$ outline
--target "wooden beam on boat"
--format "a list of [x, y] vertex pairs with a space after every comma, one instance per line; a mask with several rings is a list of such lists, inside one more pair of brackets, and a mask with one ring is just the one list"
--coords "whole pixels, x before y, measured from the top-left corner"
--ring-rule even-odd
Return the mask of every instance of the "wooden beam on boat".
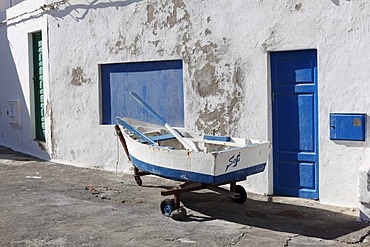
[[163, 125], [184, 147], [190, 151], [194, 151], [197, 152], [199, 151], [193, 142], [190, 141], [185, 139], [174, 129], [156, 112], [142, 99], [136, 94], [134, 92], [130, 92], [130, 95], [137, 101]]

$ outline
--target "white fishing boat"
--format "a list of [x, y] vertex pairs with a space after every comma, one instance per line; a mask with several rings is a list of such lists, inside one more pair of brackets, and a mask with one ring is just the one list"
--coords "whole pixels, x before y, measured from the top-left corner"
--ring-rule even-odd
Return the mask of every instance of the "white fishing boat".
[[188, 149], [164, 127], [139, 121], [132, 119], [117, 117], [117, 122], [124, 127], [122, 132], [128, 149], [129, 156], [134, 166], [140, 170], [163, 177], [181, 181], [189, 181], [210, 184], [224, 184], [233, 181], [237, 181], [244, 180], [247, 176], [264, 171], [270, 150], [270, 142], [240, 138], [206, 135], [194, 135], [184, 131], [183, 129], [175, 129], [187, 143], [192, 146], [193, 151]]
[[[151, 174], [179, 181], [186, 181], [173, 189], [166, 190], [161, 192], [162, 196], [174, 195], [174, 200], [166, 199], [162, 201], [160, 207], [163, 215], [180, 219], [186, 215], [185, 209], [180, 206], [180, 194], [183, 193], [206, 188], [228, 196], [237, 203], [244, 203], [248, 197], [242, 185], [236, 185], [237, 181], [245, 180], [247, 176], [264, 171], [270, 151], [271, 142], [256, 140], [223, 136], [191, 134], [180, 128], [173, 128], [139, 97], [134, 93], [130, 94], [160, 122], [162, 126], [139, 121], [134, 119], [117, 117], [117, 123], [123, 127], [123, 132], [117, 124], [115, 128], [124, 149], [134, 167], [134, 176], [138, 186], [142, 185], [141, 176]], [[218, 186], [230, 183], [230, 191]]]

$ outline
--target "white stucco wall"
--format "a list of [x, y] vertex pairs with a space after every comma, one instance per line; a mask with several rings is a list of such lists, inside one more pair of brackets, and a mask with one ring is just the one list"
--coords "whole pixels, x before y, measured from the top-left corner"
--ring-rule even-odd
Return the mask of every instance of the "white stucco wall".
[[[2, 21], [5, 24], [0, 24], [1, 39], [0, 54], [0, 72], [1, 76], [0, 83], [1, 87], [0, 94], [0, 145], [4, 145], [23, 152], [31, 154], [46, 159], [50, 158], [48, 152], [38, 143], [34, 141], [34, 134], [32, 130], [33, 117], [32, 110], [33, 85], [31, 67], [31, 33], [39, 31], [43, 32], [43, 43], [44, 63], [48, 64], [47, 33], [46, 16], [37, 16], [37, 12], [33, 15], [25, 14], [38, 8], [46, 2], [42, 0], [36, 0], [34, 1], [25, 1], [16, 5], [2, 13]], [[20, 125], [15, 125], [9, 124], [9, 118], [6, 112], [9, 111], [8, 100], [19, 100], [20, 107]], [[44, 78], [48, 82], [48, 71], [45, 68]], [[46, 85], [45, 91], [48, 96], [48, 91], [47, 82]], [[19, 18], [12, 18], [21, 15]]]
[[[47, 150], [53, 160], [84, 166], [129, 171], [130, 166], [125, 160], [123, 151], [115, 135], [113, 126], [100, 126], [99, 75], [98, 64], [176, 59], [182, 59], [184, 64], [185, 113], [186, 127], [194, 131], [213, 132], [257, 139], [272, 140], [269, 59], [269, 51], [310, 49], [315, 48], [318, 52], [319, 144], [320, 202], [327, 204], [356, 207], [358, 202], [358, 168], [369, 161], [369, 142], [353, 142], [333, 141], [329, 140], [329, 112], [360, 112], [369, 114], [370, 104], [369, 90], [370, 84], [367, 79], [370, 75], [368, 54], [370, 50], [369, 35], [370, 10], [366, 1], [323, 0], [301, 1], [297, 0], [281, 1], [216, 1], [166, 0], [158, 1], [138, 0], [120, 1], [116, 0], [91, 2], [72, 0], [47, 13], [49, 53], [49, 86], [50, 92], [47, 104], [48, 133]], [[268, 169], [262, 174], [252, 176], [243, 184], [251, 191], [268, 194], [272, 193], [272, 157]], [[40, 154], [30, 145], [24, 146], [20, 141], [12, 140], [18, 136], [16, 130], [10, 130], [10, 138], [0, 139], [2, 143], [33, 153]], [[23, 91], [27, 94], [28, 61], [15, 61]], [[29, 33], [28, 22], [17, 25], [10, 37]], [[31, 21], [40, 22], [41, 28], [45, 28], [45, 16]], [[24, 139], [30, 132], [23, 129], [20, 135]], [[20, 57], [19, 53], [11, 49], [15, 57]], [[1, 126], [5, 125], [4, 118], [0, 116]], [[25, 44], [19, 43], [23, 50]]]

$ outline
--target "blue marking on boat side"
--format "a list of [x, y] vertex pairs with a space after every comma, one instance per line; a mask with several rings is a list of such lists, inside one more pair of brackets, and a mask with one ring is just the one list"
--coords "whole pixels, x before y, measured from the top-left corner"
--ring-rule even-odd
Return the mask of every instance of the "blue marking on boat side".
[[263, 172], [265, 168], [266, 163], [261, 164], [250, 167], [221, 175], [215, 176], [195, 172], [180, 170], [169, 168], [162, 167], [147, 163], [140, 160], [131, 155], [130, 156], [131, 160], [135, 166], [140, 170], [162, 177], [178, 181], [189, 181], [215, 185], [228, 183], [234, 181], [239, 181], [243, 180], [248, 176], [258, 173]]
[[231, 141], [231, 137], [229, 136], [220, 136], [208, 135], [204, 135], [203, 138], [205, 140], [211, 140], [216, 141], [229, 142]]
[[[162, 135], [153, 136], [149, 136], [147, 137], [151, 139], [151, 140], [155, 142], [169, 140], [175, 139], [175, 137], [171, 134], [164, 134]], [[141, 143], [146, 143], [148, 142], [144, 140], [140, 140]]]

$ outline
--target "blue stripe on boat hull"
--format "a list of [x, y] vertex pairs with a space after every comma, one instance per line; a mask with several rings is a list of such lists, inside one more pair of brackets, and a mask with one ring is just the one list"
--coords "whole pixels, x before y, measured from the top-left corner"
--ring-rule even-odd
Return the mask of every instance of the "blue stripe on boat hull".
[[135, 166], [140, 170], [156, 175], [170, 179], [180, 181], [189, 181], [202, 183], [207, 184], [223, 184], [228, 183], [233, 181], [237, 181], [244, 180], [247, 176], [262, 172], [265, 170], [266, 163], [261, 164], [257, 165], [251, 167], [217, 176], [216, 176], [188, 171], [179, 170], [175, 169], [162, 167], [151, 164], [141, 161], [130, 155], [131, 160]]

